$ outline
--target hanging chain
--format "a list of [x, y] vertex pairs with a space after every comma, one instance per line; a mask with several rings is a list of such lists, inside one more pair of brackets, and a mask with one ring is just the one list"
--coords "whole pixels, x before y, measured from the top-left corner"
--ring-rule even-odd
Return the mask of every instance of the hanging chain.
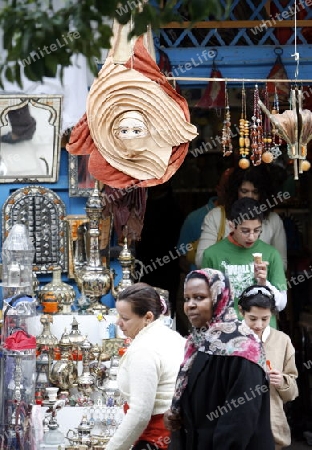
[[229, 102], [228, 95], [227, 86], [225, 83], [225, 109], [223, 125], [222, 130], [222, 135], [221, 139], [223, 151], [223, 156], [228, 156], [232, 154], [233, 150], [232, 142], [231, 123], [231, 118]]
[[251, 132], [250, 131], [252, 153], [250, 158], [255, 166], [261, 164], [261, 160], [263, 151], [263, 135], [262, 114], [258, 103], [259, 97], [259, 92], [258, 85], [255, 85], [254, 94], [254, 107], [252, 119]]

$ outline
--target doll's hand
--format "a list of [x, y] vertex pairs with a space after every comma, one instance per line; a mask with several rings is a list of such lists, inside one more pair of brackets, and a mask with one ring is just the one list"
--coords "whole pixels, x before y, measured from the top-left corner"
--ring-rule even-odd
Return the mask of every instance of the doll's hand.
[[275, 387], [277, 388], [281, 388], [283, 384], [283, 375], [279, 370], [275, 369], [268, 371], [269, 374], [270, 384]]
[[173, 413], [171, 410], [167, 410], [164, 414], [164, 423], [166, 428], [171, 431], [176, 431], [180, 429], [182, 423], [181, 416], [178, 414]]

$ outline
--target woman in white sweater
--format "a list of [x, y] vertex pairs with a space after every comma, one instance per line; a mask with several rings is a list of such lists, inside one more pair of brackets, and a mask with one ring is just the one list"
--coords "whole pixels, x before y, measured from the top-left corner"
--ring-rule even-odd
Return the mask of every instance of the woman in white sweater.
[[222, 213], [222, 208], [218, 207], [213, 209], [205, 216], [201, 229], [201, 235], [198, 244], [195, 260], [197, 267], [201, 268], [201, 264], [204, 250], [214, 244], [218, 241], [218, 237], [222, 239], [228, 235], [230, 231], [228, 220], [225, 218], [231, 209], [233, 203], [238, 199], [245, 197], [250, 197], [259, 201], [264, 217], [260, 239], [276, 248], [279, 252], [282, 258], [285, 270], [287, 267], [287, 252], [286, 235], [283, 222], [277, 213], [269, 210], [274, 206], [279, 204], [290, 197], [289, 192], [276, 191], [273, 187], [273, 182], [267, 168], [263, 164], [256, 167], [252, 166], [246, 170], [238, 168], [233, 171], [228, 179], [228, 183], [225, 189], [225, 195], [224, 216]]
[[270, 319], [275, 310], [275, 302], [274, 295], [268, 287], [255, 285], [248, 288], [241, 294], [238, 304], [240, 311], [244, 318], [245, 323], [252, 329], [262, 342], [266, 354], [267, 368], [270, 381], [270, 395], [271, 427], [275, 442], [275, 450], [279, 450], [291, 444], [291, 435], [290, 430], [284, 410], [284, 404], [295, 399], [298, 395], [298, 389], [296, 380], [298, 376], [295, 360], [295, 350], [288, 335], [269, 326]]
[[106, 450], [129, 450], [132, 444], [134, 450], [148, 449], [153, 450], [161, 449], [166, 450], [170, 442], [170, 435], [168, 430], [164, 427], [163, 414], [170, 407], [178, 371], [183, 359], [185, 340], [180, 334], [168, 328], [164, 323], [160, 316], [165, 313], [166, 305], [154, 288], [144, 283], [137, 283], [122, 291], [119, 295], [116, 304], [119, 317], [117, 323], [125, 335], [133, 340], [120, 361], [117, 379], [119, 388], [129, 407], [124, 419], [106, 446]]

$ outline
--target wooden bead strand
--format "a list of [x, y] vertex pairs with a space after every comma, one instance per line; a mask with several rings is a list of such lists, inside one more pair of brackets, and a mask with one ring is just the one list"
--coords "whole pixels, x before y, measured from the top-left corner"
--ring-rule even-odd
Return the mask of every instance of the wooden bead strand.
[[[274, 159], [273, 155], [270, 150], [271, 150], [272, 144], [271, 123], [269, 116], [265, 116], [264, 119], [263, 133], [263, 137], [264, 151], [262, 155], [262, 161], [265, 163], [271, 163]], [[264, 98], [264, 103], [266, 107], [269, 111], [270, 108], [269, 103], [269, 96], [268, 94], [267, 83], [265, 87]]]
[[257, 165], [261, 164], [261, 159], [263, 151], [263, 133], [262, 118], [262, 114], [259, 105], [258, 106], [259, 94], [258, 85], [255, 85], [254, 96], [254, 113], [252, 117], [251, 134], [250, 132], [251, 142], [251, 149], [252, 153], [250, 158], [252, 161], [253, 165], [257, 166]]
[[243, 84], [242, 91], [242, 104], [241, 117], [239, 121], [239, 147], [240, 159], [238, 164], [242, 169], [246, 169], [250, 166], [250, 162], [248, 158], [250, 150], [249, 126], [246, 114], [246, 94], [245, 89]]

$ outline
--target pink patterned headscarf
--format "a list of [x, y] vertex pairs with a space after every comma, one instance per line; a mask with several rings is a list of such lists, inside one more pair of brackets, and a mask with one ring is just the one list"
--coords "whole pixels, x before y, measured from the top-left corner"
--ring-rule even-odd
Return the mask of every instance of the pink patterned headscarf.
[[195, 359], [197, 352], [203, 352], [211, 355], [234, 356], [239, 356], [249, 360], [257, 364], [265, 371], [265, 355], [264, 350], [260, 341], [245, 324], [238, 320], [234, 307], [233, 295], [229, 279], [227, 276], [220, 271], [207, 268], [193, 271], [188, 274], [185, 280], [185, 285], [190, 278], [195, 278], [197, 273], [199, 279], [204, 276], [207, 281], [211, 294], [213, 306], [212, 318], [209, 324], [205, 327], [198, 329], [193, 329], [186, 343], [184, 359], [177, 377], [176, 386], [171, 408], [174, 413], [179, 412], [180, 402], [181, 397], [187, 385], [189, 372]]

